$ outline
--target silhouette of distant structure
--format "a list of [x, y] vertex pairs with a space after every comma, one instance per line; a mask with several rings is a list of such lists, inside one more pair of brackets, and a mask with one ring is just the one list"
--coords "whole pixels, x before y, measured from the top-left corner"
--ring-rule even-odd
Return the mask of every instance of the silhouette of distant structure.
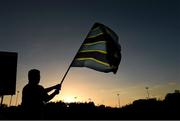
[[[93, 102], [77, 103], [66, 103], [59, 101], [61, 102], [50, 102], [45, 105], [44, 110], [44, 119], [52, 119], [50, 120], [57, 119], [66, 119], [70, 120], [75, 119], [79, 120], [82, 119], [88, 120], [86, 119], [103, 119], [101, 120], [114, 119], [143, 119], [147, 120], [152, 119], [159, 119], [163, 120], [167, 119], [170, 120], [176, 119], [180, 119], [179, 112], [180, 106], [180, 95], [179, 90], [175, 90], [175, 92], [173, 93], [169, 93], [166, 95], [164, 100], [157, 100], [156, 98], [144, 99], [140, 99], [136, 100], [131, 104], [129, 104], [120, 108], [116, 108], [108, 107], [104, 105], [100, 105], [96, 106]], [[0, 110], [0, 119], [30, 119], [27, 117], [22, 117], [21, 109], [20, 106], [15, 107], [11, 106], [12, 107], [3, 106], [2, 110]], [[31, 119], [35, 119], [37, 118], [33, 118]]]
[[15, 94], [16, 84], [16, 80], [17, 66], [17, 62], [18, 54], [15, 52], [1, 52], [0, 50], [0, 96], [7, 95], [13, 95]]
[[179, 104], [180, 102], [180, 90], [175, 90], [174, 93], [169, 93], [165, 96], [165, 100], [164, 101], [171, 104]]
[[180, 91], [179, 90], [175, 90], [174, 93], [169, 93], [165, 96], [165, 100], [164, 101], [167, 106], [168, 109], [174, 111], [172, 112], [176, 111], [177, 108], [179, 112], [180, 108]]
[[147, 99], [149, 99], [149, 94], [150, 96], [149, 91], [149, 87], [145, 87], [145, 88], [147, 91]]
[[117, 94], [118, 100], [118, 105], [120, 109], [120, 94], [119, 93]]
[[18, 101], [19, 91], [17, 91], [16, 101], [15, 105], [17, 106], [18, 105]]

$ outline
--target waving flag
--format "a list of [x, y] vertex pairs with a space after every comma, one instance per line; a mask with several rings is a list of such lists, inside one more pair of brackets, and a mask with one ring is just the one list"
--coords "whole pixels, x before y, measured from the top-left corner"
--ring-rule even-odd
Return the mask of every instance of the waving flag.
[[89, 33], [81, 46], [71, 65], [71, 67], [87, 67], [98, 71], [105, 72], [113, 72], [114, 74], [117, 72], [121, 59], [121, 47], [119, 43], [118, 42], [118, 37], [111, 29], [104, 25], [99, 23], [95, 23], [91, 29]]

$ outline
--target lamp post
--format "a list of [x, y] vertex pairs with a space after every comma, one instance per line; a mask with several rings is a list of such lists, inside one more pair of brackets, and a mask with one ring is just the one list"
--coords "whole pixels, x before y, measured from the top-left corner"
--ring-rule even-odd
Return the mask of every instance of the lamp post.
[[149, 99], [149, 89], [148, 91], [149, 87], [145, 87], [145, 88], [147, 91], [147, 99]]
[[17, 91], [16, 103], [15, 105], [17, 106], [18, 101], [18, 97], [19, 91]]
[[119, 93], [117, 94], [118, 98], [118, 103], [120, 109], [120, 97], [119, 99], [120, 94]]
[[78, 96], [74, 97], [75, 101], [76, 104], [77, 102], [77, 97]]
[[88, 98], [89, 102], [91, 102], [91, 98]]
[[13, 95], [11, 95], [10, 99], [9, 108], [11, 105]]

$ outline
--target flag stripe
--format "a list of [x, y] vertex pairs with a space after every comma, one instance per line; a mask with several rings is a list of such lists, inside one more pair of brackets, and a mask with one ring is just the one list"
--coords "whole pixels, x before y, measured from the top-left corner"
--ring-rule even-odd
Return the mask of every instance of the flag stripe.
[[85, 39], [84, 44], [92, 43], [102, 41], [107, 41], [104, 36], [105, 35], [100, 35], [95, 38], [87, 38]]
[[110, 66], [99, 63], [91, 59], [87, 60], [74, 60], [72, 66], [75, 67], [86, 67], [99, 71], [109, 73], [107, 72], [112, 72], [112, 67], [110, 67]]
[[110, 67], [110, 65], [108, 63], [98, 60], [94, 58], [77, 58], [74, 60], [81, 60], [85, 61], [88, 60], [92, 60], [96, 62], [104, 65]]
[[98, 34], [94, 35], [90, 35], [86, 38], [94, 38], [99, 36], [103, 34], [104, 33], [100, 33]]
[[89, 43], [84, 44], [82, 44], [86, 46], [90, 45], [101, 44], [99, 43], [103, 44], [101, 43], [106, 43], [106, 41], [99, 41], [95, 42]]
[[81, 50], [80, 53], [92, 52], [96, 52], [104, 54], [107, 54], [107, 51], [101, 50]]
[[95, 27], [97, 28], [93, 28], [88, 35], [87, 39], [88, 38], [93, 38], [97, 36], [104, 34], [103, 33], [100, 27]]
[[93, 27], [93, 30], [92, 28], [91, 32], [94, 31], [99, 31], [100, 29], [99, 25], [98, 27]]
[[95, 44], [87, 45], [82, 46], [81, 51], [84, 50], [99, 50], [106, 51], [106, 43], [99, 43]]
[[117, 45], [118, 43], [118, 35], [117, 37], [116, 33], [113, 32], [110, 28], [106, 27], [105, 28], [106, 33], [107, 31], [107, 35], [111, 37], [113, 42], [114, 41], [115, 41]]
[[89, 57], [94, 58], [101, 61], [108, 63], [107, 59], [106, 55], [107, 56], [106, 54], [102, 54], [97, 52], [86, 52], [82, 53], [78, 53], [76, 56], [76, 58], [91, 58]]

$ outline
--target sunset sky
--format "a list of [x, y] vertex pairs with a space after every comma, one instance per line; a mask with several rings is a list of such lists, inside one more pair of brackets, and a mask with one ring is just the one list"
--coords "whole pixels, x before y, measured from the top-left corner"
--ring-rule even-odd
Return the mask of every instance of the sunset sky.
[[[166, 94], [180, 88], [180, 6], [179, 0], [30, 0], [0, 0], [0, 51], [18, 52], [18, 62], [16, 91], [19, 91], [18, 98], [18, 104], [21, 104], [22, 89], [28, 82], [27, 77], [28, 71], [33, 68], [41, 70], [41, 80], [40, 84], [46, 87], [52, 86], [59, 83], [81, 44], [92, 26], [95, 22], [99, 22], [111, 28], [119, 37], [119, 42], [122, 47], [122, 59], [116, 74], [99, 72], [91, 69], [75, 67], [71, 68], [62, 86], [62, 91], [52, 101], [62, 100], [66, 102], [74, 101], [83, 102], [94, 101], [96, 105], [102, 104], [113, 107], [118, 106], [118, 99], [117, 94], [119, 93], [120, 102], [121, 106], [130, 103], [134, 100], [147, 97], [145, 86], [149, 86], [150, 97], [155, 97], [162, 100]], [[9, 104], [10, 96], [5, 96], [4, 103]], [[15, 105], [17, 94], [13, 96], [12, 105]]]

